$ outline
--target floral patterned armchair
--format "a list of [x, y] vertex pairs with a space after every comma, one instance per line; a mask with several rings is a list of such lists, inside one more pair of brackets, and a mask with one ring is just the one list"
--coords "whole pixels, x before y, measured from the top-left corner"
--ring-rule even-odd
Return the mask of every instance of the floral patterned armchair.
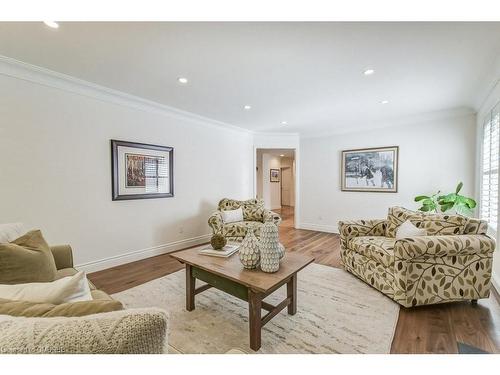
[[[341, 238], [341, 258], [345, 269], [405, 307], [433, 304], [464, 300], [476, 301], [489, 296], [491, 284], [492, 260], [495, 241], [486, 235], [487, 222], [457, 215], [427, 214], [412, 211], [399, 207], [391, 207], [386, 220], [339, 221], [339, 230]], [[414, 225], [427, 231], [427, 235], [395, 240], [396, 229], [406, 220], [410, 220]]]
[[[272, 222], [278, 226], [281, 222], [281, 217], [276, 213], [264, 208], [264, 202], [260, 199], [251, 199], [244, 201], [235, 200], [224, 198], [218, 203], [218, 210], [209, 217], [208, 224], [212, 229], [213, 233], [220, 233], [225, 236], [228, 241], [235, 241], [239, 242], [243, 240], [248, 230], [253, 230], [259, 238], [261, 226], [266, 222]], [[238, 209], [242, 207], [244, 221], [229, 223], [224, 223], [222, 219], [221, 211]]]

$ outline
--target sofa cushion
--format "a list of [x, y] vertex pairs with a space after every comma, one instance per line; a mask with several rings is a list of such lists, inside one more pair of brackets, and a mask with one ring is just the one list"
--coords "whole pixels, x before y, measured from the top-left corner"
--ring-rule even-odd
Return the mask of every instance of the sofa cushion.
[[349, 240], [349, 248], [358, 253], [365, 256], [370, 259], [374, 260], [375, 262], [380, 263], [386, 267], [392, 267], [394, 264], [394, 250], [395, 240], [394, 238], [373, 236], [362, 236], [360, 237], [354, 237]]
[[394, 238], [398, 227], [403, 223], [408, 220], [418, 228], [425, 229], [428, 235], [458, 235], [463, 234], [467, 223], [467, 218], [459, 215], [437, 214], [430, 214], [421, 212], [417, 212], [401, 207], [391, 207], [389, 210], [387, 219], [388, 223], [386, 231], [386, 236]]
[[236, 222], [243, 221], [243, 211], [241, 207], [240, 208], [233, 210], [224, 210], [220, 212], [222, 217], [223, 222], [224, 224]]
[[69, 317], [89, 315], [99, 313], [122, 310], [123, 306], [119, 301], [98, 299], [98, 300], [76, 302], [70, 303], [65, 303], [57, 305], [48, 303], [37, 303], [25, 301], [17, 301], [0, 299], [0, 315], [20, 316], [29, 317], [45, 317], [64, 316]]
[[12, 284], [38, 282], [49, 282], [55, 279], [57, 270], [53, 256], [49, 246], [43, 237], [40, 230], [34, 230], [29, 232], [9, 243], [0, 243], [0, 284]]
[[44, 303], [59, 304], [69, 302], [87, 301], [92, 300], [92, 298], [88, 282], [84, 272], [79, 272], [73, 276], [69, 276], [50, 282], [43, 282], [12, 284], [0, 284], [0, 298], [14, 300]]
[[265, 209], [264, 206], [264, 201], [260, 199], [250, 199], [243, 201], [236, 200], [225, 198], [219, 202], [219, 210], [223, 211], [226, 210], [232, 210], [237, 209], [241, 207], [243, 211], [243, 217], [245, 221], [258, 221], [263, 222], [263, 217]]
[[264, 220], [264, 213], [265, 209], [263, 205], [244, 205], [242, 206], [243, 212], [243, 216], [245, 221], [254, 221], [263, 222]]
[[92, 292], [91, 293], [93, 300], [113, 300], [108, 294], [101, 290], [94, 289], [90, 291]]
[[[79, 271], [74, 268], [62, 268], [64, 269], [59, 269], [56, 274], [56, 279], [59, 279], [64, 277], [76, 275], [75, 274]], [[89, 285], [90, 289], [93, 290], [97, 289], [95, 285], [93, 284], [91, 280], [87, 280]]]
[[223, 229], [224, 235], [228, 237], [245, 237], [248, 229], [254, 230], [256, 235], [260, 235], [260, 229], [263, 223], [254, 221], [242, 221], [240, 222], [236, 222], [232, 223], [224, 224]]

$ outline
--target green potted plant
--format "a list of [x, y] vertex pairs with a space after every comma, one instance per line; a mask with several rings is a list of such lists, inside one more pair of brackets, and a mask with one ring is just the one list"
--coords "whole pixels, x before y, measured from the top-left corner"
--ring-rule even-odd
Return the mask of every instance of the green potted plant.
[[442, 213], [453, 209], [456, 213], [467, 216], [472, 215], [473, 211], [477, 204], [474, 199], [458, 194], [464, 185], [461, 181], [457, 186], [455, 192], [444, 195], [439, 195], [440, 191], [430, 196], [421, 195], [414, 198], [415, 202], [420, 202], [422, 206], [418, 210], [425, 212], [438, 212], [438, 208]]

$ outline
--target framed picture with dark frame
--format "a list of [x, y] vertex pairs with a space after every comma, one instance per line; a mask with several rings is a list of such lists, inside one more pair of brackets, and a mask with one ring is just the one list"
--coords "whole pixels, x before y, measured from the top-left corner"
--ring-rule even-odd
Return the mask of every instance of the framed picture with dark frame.
[[370, 192], [392, 192], [394, 193], [398, 191], [398, 160], [399, 146], [391, 146], [389, 147], [384, 147], [348, 150], [342, 151], [341, 172], [341, 191], [347, 191]]
[[115, 140], [111, 140], [112, 172], [112, 200], [124, 200], [157, 198], [174, 197], [173, 155], [173, 148], [171, 147], [139, 143]]
[[280, 182], [280, 170], [278, 169], [270, 169], [270, 182]]

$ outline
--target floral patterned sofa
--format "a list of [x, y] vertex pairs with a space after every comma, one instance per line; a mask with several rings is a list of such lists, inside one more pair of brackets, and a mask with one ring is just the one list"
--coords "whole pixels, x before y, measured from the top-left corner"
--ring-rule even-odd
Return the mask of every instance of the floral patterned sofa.
[[[476, 300], [489, 297], [493, 252], [495, 248], [495, 241], [486, 235], [487, 222], [458, 215], [428, 214], [411, 211], [401, 207], [391, 207], [386, 220], [339, 221], [339, 229], [341, 240], [341, 258], [345, 269], [405, 307], [465, 300]], [[427, 235], [395, 240], [396, 230], [405, 220], [410, 220], [414, 225], [427, 231]]]
[[[278, 226], [281, 222], [281, 217], [276, 213], [264, 208], [264, 201], [260, 199], [251, 199], [242, 201], [225, 198], [218, 203], [218, 211], [214, 213], [209, 217], [208, 222], [214, 233], [220, 233], [224, 235], [227, 240], [241, 242], [244, 238], [248, 230], [253, 230], [259, 238], [261, 226], [266, 222], [272, 222]], [[244, 221], [229, 223], [223, 223], [221, 211], [238, 209], [242, 207]]]

